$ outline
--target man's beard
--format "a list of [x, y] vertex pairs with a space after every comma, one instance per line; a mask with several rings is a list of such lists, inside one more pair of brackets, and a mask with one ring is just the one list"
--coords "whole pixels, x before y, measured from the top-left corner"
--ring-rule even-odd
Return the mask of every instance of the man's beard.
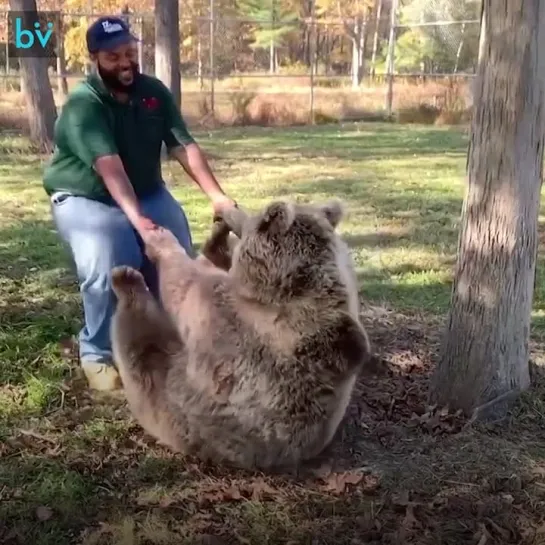
[[97, 64], [97, 70], [105, 85], [107, 87], [113, 91], [123, 92], [127, 93], [132, 91], [139, 75], [139, 66], [136, 62], [131, 62], [132, 80], [130, 84], [123, 83], [123, 82], [120, 78], [120, 70], [109, 71], [104, 69], [98, 62]]

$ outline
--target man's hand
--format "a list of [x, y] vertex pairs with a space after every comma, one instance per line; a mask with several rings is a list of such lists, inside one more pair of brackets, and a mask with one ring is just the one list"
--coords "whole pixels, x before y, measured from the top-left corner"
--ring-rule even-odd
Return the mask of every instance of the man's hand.
[[158, 227], [152, 220], [144, 216], [139, 216], [132, 220], [133, 226], [144, 240], [147, 232], [157, 229]]
[[214, 216], [213, 221], [216, 221], [217, 219], [221, 219], [222, 213], [226, 210], [237, 207], [237, 203], [226, 195], [220, 195], [212, 199], [212, 204]]

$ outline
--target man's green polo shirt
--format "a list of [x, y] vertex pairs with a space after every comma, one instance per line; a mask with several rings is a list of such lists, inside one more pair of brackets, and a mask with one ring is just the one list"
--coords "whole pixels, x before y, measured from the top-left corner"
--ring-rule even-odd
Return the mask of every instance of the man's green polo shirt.
[[48, 195], [61, 191], [105, 202], [113, 202], [102, 179], [92, 168], [97, 157], [113, 154], [119, 155], [137, 196], [142, 197], [153, 192], [163, 184], [161, 169], [161, 148], [163, 141], [168, 149], [194, 142], [168, 88], [157, 78], [142, 74], [137, 77], [137, 82], [128, 102], [123, 103], [115, 99], [105, 87], [99, 75], [92, 74], [76, 87], [65, 103], [55, 126], [55, 149], [52, 157], [45, 168], [43, 184]]

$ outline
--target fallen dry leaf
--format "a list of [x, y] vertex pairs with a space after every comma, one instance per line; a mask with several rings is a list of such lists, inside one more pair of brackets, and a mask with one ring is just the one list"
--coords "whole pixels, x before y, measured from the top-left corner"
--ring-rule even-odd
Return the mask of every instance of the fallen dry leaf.
[[409, 491], [407, 490], [403, 490], [398, 493], [393, 495], [392, 498], [392, 502], [394, 506], [398, 506], [405, 507], [410, 503]]
[[485, 525], [481, 523], [479, 523], [479, 531], [477, 535], [480, 536], [477, 545], [486, 545], [487, 542], [488, 544], [488, 539], [490, 536], [487, 530]]
[[256, 501], [260, 501], [264, 496], [273, 496], [278, 495], [279, 491], [275, 489], [265, 482], [263, 478], [259, 478], [250, 484], [252, 500]]
[[163, 496], [159, 501], [159, 507], [163, 508], [164, 509], [168, 508], [169, 506], [175, 502], [175, 499], [171, 497], [167, 496]]
[[326, 480], [326, 490], [331, 491], [337, 494], [342, 494], [348, 485], [355, 485], [361, 482], [365, 476], [364, 473], [358, 470], [352, 470], [338, 473], [331, 473]]
[[408, 539], [410, 539], [418, 529], [422, 527], [421, 523], [419, 522], [414, 513], [414, 509], [413, 504], [409, 502], [405, 508], [405, 514], [403, 519], [400, 524], [400, 526], [396, 533], [396, 538], [398, 543], [406, 543]]
[[360, 487], [361, 490], [366, 493], [375, 493], [379, 487], [381, 483], [381, 476], [374, 474], [369, 474], [364, 476], [365, 477]]
[[408, 504], [406, 507], [406, 511], [405, 516], [402, 523], [407, 530], [411, 530], [420, 526], [420, 524], [414, 513], [414, 508], [412, 504]]
[[503, 541], [506, 542], [511, 538], [511, 533], [506, 529], [499, 526], [498, 524], [488, 517], [487, 516], [486, 520], [490, 527], [496, 531], [502, 538]]
[[53, 514], [53, 512], [51, 508], [44, 506], [38, 506], [36, 510], [36, 517], [41, 521], [46, 521], [52, 518]]
[[243, 499], [243, 496], [239, 487], [232, 484], [228, 486], [216, 484], [213, 488], [198, 492], [198, 500], [200, 504], [209, 502], [212, 503], [232, 501], [237, 501]]
[[243, 497], [241, 493], [240, 489], [234, 486], [229, 487], [223, 491], [223, 496], [225, 500], [239, 500]]

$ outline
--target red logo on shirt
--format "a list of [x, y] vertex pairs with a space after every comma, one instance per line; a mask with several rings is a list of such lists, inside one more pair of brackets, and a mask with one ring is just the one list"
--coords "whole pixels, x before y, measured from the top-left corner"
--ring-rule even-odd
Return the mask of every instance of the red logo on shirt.
[[142, 101], [145, 107], [149, 110], [154, 110], [159, 106], [159, 102], [157, 98], [155, 97], [151, 97], [147, 98], [143, 98]]

